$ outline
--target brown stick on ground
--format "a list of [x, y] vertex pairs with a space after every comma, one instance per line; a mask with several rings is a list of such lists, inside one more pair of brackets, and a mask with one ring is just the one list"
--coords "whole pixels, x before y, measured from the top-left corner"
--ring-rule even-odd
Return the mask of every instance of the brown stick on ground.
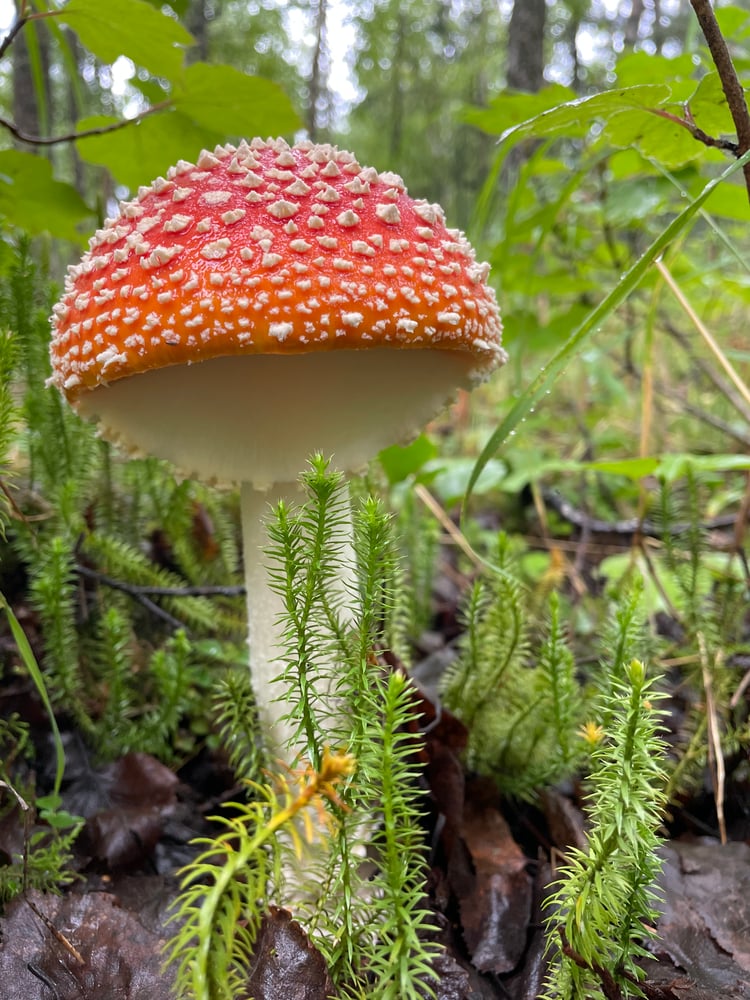
[[[709, 0], [691, 0], [691, 4], [698, 20], [720, 78], [737, 134], [738, 142], [738, 156], [742, 155], [750, 149], [750, 118], [743, 88], [738, 78], [732, 59]], [[749, 199], [750, 197], [750, 162], [744, 166], [744, 173]]]

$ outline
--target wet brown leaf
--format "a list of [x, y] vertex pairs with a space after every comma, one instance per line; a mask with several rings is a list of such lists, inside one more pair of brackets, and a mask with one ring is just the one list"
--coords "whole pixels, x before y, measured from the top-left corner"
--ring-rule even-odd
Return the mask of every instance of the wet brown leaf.
[[100, 778], [110, 805], [88, 819], [86, 830], [91, 854], [106, 863], [112, 869], [138, 864], [151, 854], [160, 836], [165, 821], [175, 807], [178, 780], [172, 771], [147, 754], [131, 753], [105, 768]]
[[120, 906], [115, 896], [105, 892], [91, 892], [60, 897], [31, 892], [28, 897], [41, 915], [47, 919], [59, 937], [21, 897], [9, 905], [0, 923], [0, 996], [6, 1000], [118, 1000], [173, 1000], [170, 975], [162, 970], [164, 937], [144, 926], [135, 914]]
[[680, 1000], [706, 1000], [719, 997], [723, 1000], [749, 1000], [750, 989], [750, 846], [743, 843], [690, 843], [672, 842], [664, 848], [666, 861], [661, 882], [664, 895], [663, 914], [659, 922], [659, 938], [655, 950], [662, 966], [657, 972], [652, 963], [647, 963], [649, 978], [663, 985], [667, 981], [674, 997]]
[[513, 839], [507, 824], [478, 781], [468, 785], [460, 831], [460, 839], [452, 853], [449, 863], [449, 877], [459, 902], [464, 939], [475, 966], [482, 972], [508, 973], [516, 967], [524, 951], [532, 903], [532, 882], [526, 870], [527, 862], [521, 850]]
[[287, 910], [271, 907], [262, 924], [256, 941], [251, 969], [247, 985], [248, 995], [257, 1000], [325, 1000], [335, 994], [323, 957], [310, 942], [305, 933]]

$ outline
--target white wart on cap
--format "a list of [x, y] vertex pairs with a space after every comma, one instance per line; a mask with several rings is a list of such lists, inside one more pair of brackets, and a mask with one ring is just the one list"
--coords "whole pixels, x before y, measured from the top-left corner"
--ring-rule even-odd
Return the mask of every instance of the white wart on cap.
[[53, 311], [52, 381], [83, 415], [99, 418], [103, 434], [135, 449], [169, 459], [190, 474], [263, 485], [294, 480], [313, 450], [333, 456], [340, 469], [354, 469], [383, 447], [414, 432], [438, 411], [455, 390], [483, 378], [505, 360], [498, 307], [487, 281], [488, 266], [476, 262], [472, 248], [460, 232], [446, 228], [441, 208], [409, 197], [399, 176], [361, 167], [351, 154], [327, 145], [255, 140], [202, 153], [195, 164], [181, 162], [126, 204], [92, 239], [83, 260], [69, 270], [63, 297]]

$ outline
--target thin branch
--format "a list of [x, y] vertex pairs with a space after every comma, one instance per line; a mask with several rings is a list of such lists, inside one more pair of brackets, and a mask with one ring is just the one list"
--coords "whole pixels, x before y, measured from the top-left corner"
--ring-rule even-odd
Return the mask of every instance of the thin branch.
[[[631, 536], [638, 532], [643, 536], [657, 539], [663, 537], [665, 528], [650, 520], [641, 521], [638, 517], [611, 521], [590, 516], [567, 501], [556, 490], [543, 490], [542, 495], [545, 503], [566, 521], [581, 530], [596, 534]], [[735, 528], [738, 518], [737, 513], [718, 515], [701, 522], [700, 526], [702, 531], [719, 531], [723, 529]], [[680, 535], [687, 533], [692, 527], [691, 522], [678, 522], [669, 526], [669, 534]]]
[[17, 35], [28, 22], [54, 17], [60, 17], [63, 12], [62, 10], [53, 10], [34, 12], [26, 14], [27, 5], [24, 1], [21, 6], [20, 15], [11, 27], [6, 35], [0, 43], [0, 59], [3, 57]]
[[20, 17], [11, 27], [7, 34], [0, 44], [0, 58], [3, 57], [17, 35], [25, 25], [29, 19], [28, 17]]
[[59, 136], [47, 137], [33, 136], [23, 132], [10, 120], [0, 116], [0, 126], [6, 129], [19, 141], [30, 145], [46, 147], [78, 140], [92, 136], [109, 134], [139, 122], [151, 115], [168, 109], [173, 103], [171, 99], [167, 99], [157, 104], [153, 105], [131, 118], [121, 120], [110, 124], [89, 129], [79, 132], [72, 132]]
[[481, 567], [483, 562], [473, 549], [465, 536], [454, 523], [440, 504], [422, 484], [416, 484], [414, 488], [415, 494], [443, 528], [451, 540], [470, 560], [476, 567]]
[[[738, 154], [742, 155], [750, 149], [750, 118], [743, 88], [739, 80], [727, 45], [721, 31], [713, 9], [709, 0], [691, 0], [691, 4], [696, 15], [721, 81], [722, 86], [735, 127], [738, 141]], [[750, 197], [750, 164], [745, 164], [744, 173], [749, 199]]]
[[[22, 131], [12, 120], [0, 116], [0, 127], [4, 128], [17, 140], [31, 146], [48, 147], [92, 136], [109, 134], [141, 121], [152, 114], [166, 110], [174, 103], [171, 98], [155, 104], [131, 118], [79, 132], [70, 132], [61, 136], [45, 137], [31, 135]], [[0, 59], [2, 58], [22, 28], [31, 21], [61, 15], [61, 10], [33, 13], [19, 17], [0, 43]]]

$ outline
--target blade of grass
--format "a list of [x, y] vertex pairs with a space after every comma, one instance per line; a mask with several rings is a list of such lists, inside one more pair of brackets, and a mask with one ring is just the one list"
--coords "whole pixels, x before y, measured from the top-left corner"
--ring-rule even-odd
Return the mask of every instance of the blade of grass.
[[54, 788], [55, 796], [59, 795], [65, 767], [65, 754], [61, 736], [54, 714], [43, 676], [23, 628], [3, 595], [0, 594], [0, 606], [7, 615], [12, 634], [26, 668], [33, 681], [42, 702], [48, 714], [50, 719], [56, 756], [56, 768]]
[[[654, 263], [683, 310], [701, 335], [706, 345], [717, 362], [724, 371], [744, 402], [750, 407], [750, 390], [722, 350], [720, 346], [693, 308], [687, 298], [662, 260], [658, 260]], [[746, 416], [743, 411], [742, 416]]]
[[724, 181], [750, 161], [750, 150], [707, 184], [696, 198], [684, 208], [622, 277], [614, 288], [589, 314], [520, 396], [485, 445], [473, 468], [464, 498], [463, 507], [465, 513], [475, 484], [487, 463], [522, 421], [544, 397], [551, 387], [564, 372], [566, 367], [581, 350], [588, 339], [639, 284], [655, 260], [679, 234], [683, 232], [713, 191]]

